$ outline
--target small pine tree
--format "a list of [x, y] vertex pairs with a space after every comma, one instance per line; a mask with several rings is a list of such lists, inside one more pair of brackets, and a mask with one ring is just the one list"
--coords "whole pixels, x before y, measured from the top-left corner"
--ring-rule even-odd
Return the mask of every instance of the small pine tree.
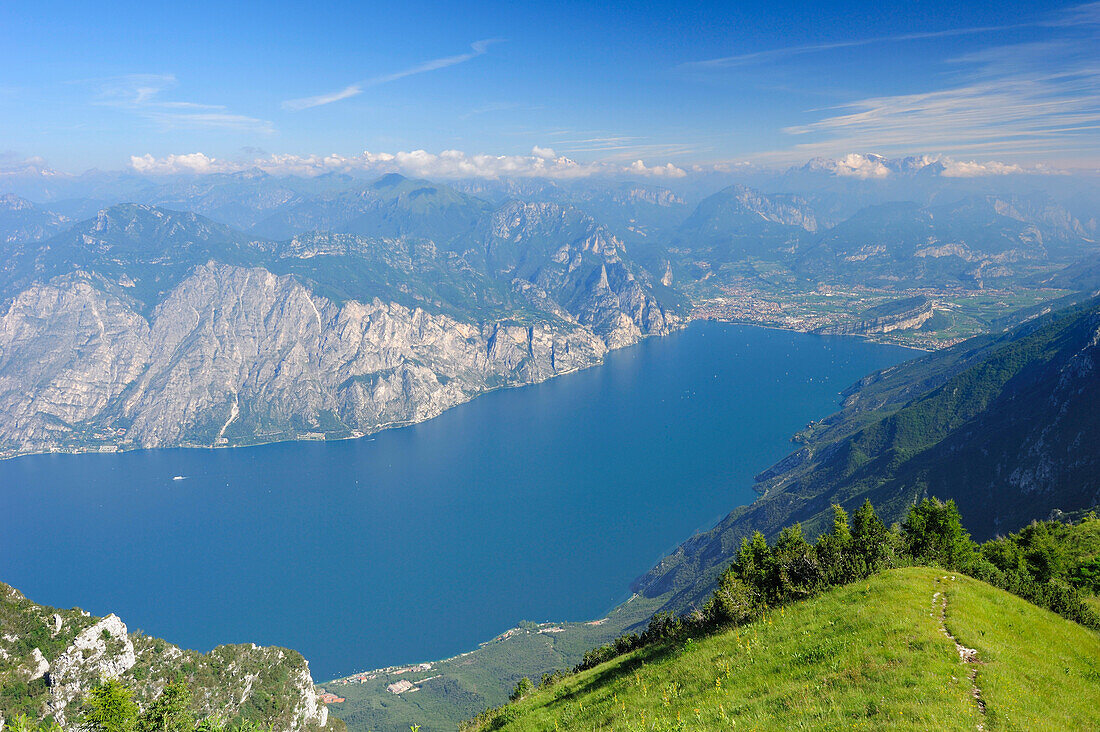
[[138, 706], [132, 699], [132, 691], [115, 679], [109, 679], [89, 691], [85, 698], [80, 719], [81, 728], [89, 732], [135, 732], [138, 716]]
[[988, 561], [1001, 571], [1019, 574], [1027, 570], [1024, 554], [1016, 540], [1005, 537], [998, 537], [983, 544], [980, 551], [983, 559]]
[[745, 623], [759, 616], [764, 604], [759, 593], [740, 579], [732, 567], [724, 572], [719, 579], [718, 585], [704, 610], [707, 618], [716, 625]]
[[1047, 523], [1034, 522], [1020, 532], [1020, 542], [1024, 547], [1024, 558], [1028, 571], [1037, 582], [1045, 582], [1062, 577], [1066, 570], [1065, 552], [1052, 534]]
[[774, 566], [774, 558], [772, 552], [763, 534], [757, 530], [750, 541], [744, 539], [734, 566], [738, 577], [746, 584], [752, 588], [763, 598], [767, 598], [770, 594], [770, 589]]
[[533, 692], [535, 687], [530, 678], [525, 676], [519, 680], [509, 697], [510, 701], [515, 702], [524, 698]]
[[167, 684], [162, 692], [139, 717], [136, 728], [137, 732], [189, 732], [195, 728], [195, 721], [191, 706], [191, 690], [185, 680], [178, 678]]
[[855, 513], [853, 517], [852, 538], [852, 553], [862, 562], [861, 573], [865, 575], [875, 572], [884, 567], [888, 561], [889, 531], [877, 514], [868, 498]]
[[820, 586], [821, 574], [817, 558], [810, 544], [806, 541], [800, 523], [782, 529], [773, 547], [773, 572], [769, 580], [768, 597], [772, 602], [781, 603], [804, 598], [816, 593]]
[[821, 568], [824, 582], [829, 585], [840, 584], [853, 580], [858, 573], [854, 569], [851, 554], [853, 541], [847, 513], [839, 504], [833, 504], [833, 523], [830, 532], [821, 535], [815, 545], [815, 553]]
[[847, 512], [838, 504], [832, 504], [834, 516], [832, 529], [830, 533], [836, 543], [842, 547], [846, 547], [852, 537], [849, 524], [849, 518]]

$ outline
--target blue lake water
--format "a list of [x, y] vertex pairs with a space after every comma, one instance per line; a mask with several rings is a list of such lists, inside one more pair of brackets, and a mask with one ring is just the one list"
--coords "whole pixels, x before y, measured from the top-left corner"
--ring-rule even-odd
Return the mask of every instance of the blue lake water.
[[629, 583], [685, 538], [753, 499], [752, 476], [792, 450], [791, 433], [837, 408], [839, 391], [867, 373], [914, 356], [914, 352], [849, 338], [816, 336], [717, 323], [697, 323], [685, 331], [610, 354], [605, 365], [537, 385], [487, 394], [428, 422], [355, 441], [281, 444], [234, 450], [158, 450], [109, 455], [41, 455], [0, 462], [0, 578], [40, 603], [120, 615], [129, 626], [200, 651], [231, 641], [295, 647], [307, 657], [318, 680], [367, 668], [446, 657], [469, 649], [523, 620], [584, 620], [600, 616], [628, 594]]

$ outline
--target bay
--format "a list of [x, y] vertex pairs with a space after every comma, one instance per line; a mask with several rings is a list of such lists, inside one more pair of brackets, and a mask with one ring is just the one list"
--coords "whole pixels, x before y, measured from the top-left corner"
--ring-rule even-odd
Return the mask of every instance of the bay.
[[364, 669], [446, 657], [468, 650], [521, 621], [594, 619], [629, 596], [629, 584], [678, 543], [754, 498], [751, 477], [791, 451], [790, 434], [837, 409], [840, 390], [867, 373], [913, 357], [913, 351], [856, 340], [707, 322], [609, 354], [605, 365], [528, 387], [492, 392], [424, 423], [353, 441], [288, 443], [227, 450], [170, 449], [99, 455], [37, 455], [0, 462], [0, 578], [39, 603], [117, 614], [130, 626], [186, 647], [207, 650], [220, 643], [251, 642], [296, 648], [309, 659], [316, 680]]

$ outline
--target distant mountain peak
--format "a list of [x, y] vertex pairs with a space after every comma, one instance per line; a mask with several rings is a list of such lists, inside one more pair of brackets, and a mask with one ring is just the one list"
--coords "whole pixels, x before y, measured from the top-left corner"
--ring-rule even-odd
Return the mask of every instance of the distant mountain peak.
[[29, 210], [35, 208], [33, 203], [23, 198], [11, 193], [0, 194], [0, 210], [13, 211]]
[[961, 161], [942, 155], [921, 155], [892, 158], [873, 153], [850, 153], [836, 158], [818, 157], [812, 159], [800, 167], [792, 168], [793, 171], [831, 175], [835, 177], [872, 180], [880, 180], [898, 176], [939, 176], [947, 178], [968, 178], [1023, 173], [1024, 169], [1014, 164], [992, 161]]
[[740, 229], [746, 223], [762, 221], [801, 228], [807, 231], [816, 231], [818, 226], [815, 216], [808, 202], [797, 196], [785, 194], [768, 195], [744, 185], [734, 184], [725, 188], [701, 202], [696, 211], [683, 226], [685, 230], [708, 230], [715, 231]]
[[371, 186], [373, 188], [388, 188], [397, 186], [409, 179], [398, 173], [388, 173], [377, 179]]

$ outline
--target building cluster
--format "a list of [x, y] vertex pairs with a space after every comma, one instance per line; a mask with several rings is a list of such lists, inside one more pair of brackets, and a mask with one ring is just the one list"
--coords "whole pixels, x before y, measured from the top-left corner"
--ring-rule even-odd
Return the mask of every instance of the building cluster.
[[412, 672], [421, 672], [431, 670], [433, 666], [432, 661], [413, 665], [389, 667], [360, 673], [340, 679], [336, 680], [330, 683], [339, 684], [364, 683], [381, 678], [391, 676]]
[[704, 300], [692, 310], [692, 317], [698, 319], [706, 319], [749, 323], [802, 331], [809, 331], [835, 324], [838, 320], [837, 314], [825, 312], [794, 312], [791, 306], [775, 301], [760, 298], [749, 292], [738, 292]]

